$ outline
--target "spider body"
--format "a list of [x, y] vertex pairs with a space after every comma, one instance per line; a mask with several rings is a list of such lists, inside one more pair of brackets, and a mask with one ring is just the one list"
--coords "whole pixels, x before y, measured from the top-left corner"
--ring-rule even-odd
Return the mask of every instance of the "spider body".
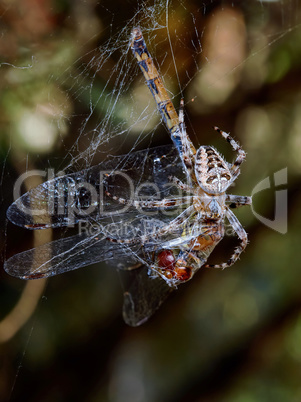
[[171, 286], [176, 286], [191, 279], [195, 272], [202, 266], [208, 267], [211, 265], [205, 265], [208, 256], [224, 236], [224, 221], [228, 218], [234, 230], [240, 239], [241, 243], [226, 263], [218, 264], [211, 266], [217, 268], [225, 268], [234, 264], [248, 243], [247, 234], [227, 204], [230, 200], [235, 207], [252, 203], [250, 197], [228, 196], [225, 192], [239, 174], [238, 166], [244, 159], [244, 153], [235, 141], [227, 134], [216, 128], [220, 134], [229, 139], [234, 149], [238, 150], [238, 157], [233, 164], [228, 164], [224, 159], [214, 148], [207, 146], [201, 146], [195, 154], [188, 159], [192, 162], [188, 169], [195, 174], [191, 177], [192, 187], [177, 184], [193, 195], [191, 205], [188, 209], [188, 218], [190, 227], [183, 229], [182, 240], [188, 234], [193, 237], [188, 241], [178, 244], [169, 242], [168, 247], [178, 247], [179, 253], [169, 250], [173, 258], [173, 263], [166, 267], [161, 265], [160, 254], [157, 263], [151, 267]]

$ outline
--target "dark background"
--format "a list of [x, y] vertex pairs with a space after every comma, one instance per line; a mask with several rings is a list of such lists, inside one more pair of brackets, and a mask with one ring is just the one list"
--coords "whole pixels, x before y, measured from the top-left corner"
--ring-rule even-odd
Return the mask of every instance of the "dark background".
[[[118, 272], [111, 267], [99, 264], [43, 281], [24, 282], [1, 271], [0, 294], [0, 399], [15, 401], [228, 401], [301, 401], [300, 233], [301, 109], [301, 44], [300, 5], [295, 1], [209, 2], [151, 2], [139, 6], [137, 2], [27, 0], [11, 2], [0, 0], [0, 76], [1, 206], [1, 243], [3, 259], [47, 240], [47, 234], [35, 234], [6, 222], [5, 211], [13, 199], [13, 185], [18, 176], [27, 170], [72, 167], [72, 159], [89, 146], [106, 115], [105, 102], [117, 83], [102, 93], [110, 69], [122, 59], [133, 65], [126, 72], [121, 102], [133, 101], [133, 108], [155, 107], [139, 72], [129, 54], [124, 53], [132, 26], [139, 23], [177, 106], [182, 91], [185, 97], [187, 130], [195, 144], [214, 144], [230, 161], [233, 154], [211, 128], [216, 125], [233, 134], [247, 152], [247, 160], [232, 192], [248, 196], [261, 180], [270, 178], [271, 187], [254, 195], [254, 212], [274, 220], [275, 191], [287, 191], [288, 205], [275, 223], [274, 230], [261, 222], [247, 206], [236, 213], [249, 235], [250, 243], [238, 263], [228, 270], [203, 270], [171, 296], [151, 319], [141, 327], [131, 328], [125, 325], [121, 317], [122, 293]], [[96, 161], [101, 160], [107, 149], [118, 154], [126, 152], [139, 142], [139, 148], [171, 142], [156, 113], [150, 119], [148, 130], [156, 134], [140, 140], [138, 128], [129, 130], [122, 142], [117, 135], [121, 117], [124, 125], [132, 126], [134, 117], [116, 108], [105, 137], [98, 153], [92, 155]], [[226, 237], [210, 258], [211, 262], [225, 261], [232, 251], [233, 242]], [[275, 187], [274, 173], [287, 168], [288, 182]], [[104, 68], [100, 63], [109, 40], [111, 47]], [[89, 118], [89, 108], [99, 93], [103, 95]], [[178, 73], [174, 70], [170, 42]], [[285, 226], [287, 212], [288, 230]]]

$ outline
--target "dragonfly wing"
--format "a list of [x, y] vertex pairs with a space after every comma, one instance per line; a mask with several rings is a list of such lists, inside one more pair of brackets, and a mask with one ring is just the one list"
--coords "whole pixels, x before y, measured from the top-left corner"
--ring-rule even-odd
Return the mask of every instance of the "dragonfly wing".
[[115, 244], [108, 241], [96, 235], [88, 237], [81, 235], [76, 235], [70, 237], [57, 240], [23, 252], [15, 255], [10, 258], [5, 262], [4, 267], [5, 271], [10, 275], [24, 279], [37, 279], [52, 276], [102, 261], [114, 264], [118, 263], [118, 267], [125, 269], [139, 261], [138, 253], [139, 249], [138, 245], [134, 246]]
[[124, 322], [131, 326], [137, 326], [141, 325], [147, 321], [166, 299], [173, 289], [161, 278], [153, 278], [148, 275], [148, 268], [146, 265], [140, 264], [140, 266], [134, 269], [124, 272], [125, 275], [128, 276], [128, 284], [125, 288], [124, 294], [123, 313]]
[[166, 198], [171, 192], [171, 186], [167, 185], [169, 176], [183, 177], [184, 172], [176, 150], [171, 146], [163, 146], [116, 157], [111, 157], [110, 160], [80, 171], [66, 175], [57, 177], [44, 183], [29, 191], [15, 201], [9, 208], [7, 212], [8, 219], [14, 224], [31, 229], [40, 229], [54, 227], [70, 226], [83, 220], [90, 221], [99, 221], [111, 213], [118, 214], [121, 208], [120, 204], [104, 194], [104, 182], [105, 189], [118, 198], [133, 199], [134, 191], [139, 186], [139, 195], [146, 199], [155, 199]]

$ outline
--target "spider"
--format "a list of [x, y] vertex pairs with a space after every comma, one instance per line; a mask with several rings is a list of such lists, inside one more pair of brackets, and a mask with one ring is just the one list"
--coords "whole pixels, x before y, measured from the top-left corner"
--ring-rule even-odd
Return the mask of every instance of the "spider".
[[[222, 269], [232, 266], [237, 260], [247, 245], [248, 239], [246, 232], [230, 208], [235, 208], [245, 205], [251, 205], [251, 197], [226, 194], [227, 189], [233, 184], [240, 172], [240, 166], [246, 158], [246, 153], [241, 147], [230, 135], [216, 127], [213, 128], [231, 145], [237, 156], [233, 163], [227, 163], [217, 150], [211, 146], [202, 146], [196, 150], [187, 134], [184, 122], [184, 102], [182, 98], [178, 116], [175, 110], [147, 48], [140, 28], [134, 28], [132, 32], [131, 48], [145, 77], [148, 87], [152, 94], [182, 161], [187, 177], [187, 185], [175, 177], [169, 178], [179, 189], [191, 195], [189, 205], [180, 215], [158, 230], [155, 236], [161, 238], [168, 233], [173, 233], [178, 227], [182, 227], [182, 233], [180, 237], [163, 243], [164, 249], [156, 255], [151, 270], [163, 278], [171, 287], [175, 287], [180, 283], [188, 281], [201, 266]], [[226, 218], [241, 241], [227, 262], [212, 265], [204, 264], [213, 249], [224, 236], [224, 222]], [[170, 206], [185, 206], [188, 202], [187, 197], [176, 199], [164, 199], [160, 201], [151, 201], [127, 200], [114, 196], [107, 191], [106, 194], [121, 204], [134, 206], [138, 208], [147, 208], [155, 210]], [[143, 236], [138, 239], [108, 239], [114, 242], [125, 243], [145, 242], [149, 241], [149, 236]]]

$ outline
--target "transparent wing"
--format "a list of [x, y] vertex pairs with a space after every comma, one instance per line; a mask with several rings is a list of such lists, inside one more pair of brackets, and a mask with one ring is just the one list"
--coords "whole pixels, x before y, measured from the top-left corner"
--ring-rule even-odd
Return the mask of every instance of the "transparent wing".
[[181, 162], [176, 150], [171, 146], [164, 146], [137, 152], [128, 155], [113, 157], [108, 161], [87, 169], [52, 179], [40, 185], [26, 193], [14, 202], [7, 211], [7, 217], [14, 224], [31, 229], [39, 229], [53, 227], [58, 227], [74, 225], [80, 221], [106, 221], [108, 216], [117, 215], [122, 211], [122, 206], [105, 194], [105, 189], [118, 198], [131, 199], [135, 196], [145, 199], [160, 199], [179, 196], [178, 192], [169, 182], [168, 176], [176, 176], [180, 179], [186, 179]]
[[[120, 234], [116, 232], [117, 224], [113, 223], [94, 234], [82, 234], [60, 239], [13, 256], [5, 262], [4, 268], [10, 275], [26, 279], [37, 279], [52, 276], [95, 263], [103, 261], [118, 269], [124, 269], [129, 277], [129, 284], [125, 287], [123, 311], [124, 320], [128, 325], [137, 326], [142, 324], [157, 310], [173, 289], [163, 279], [152, 274], [151, 266], [156, 263], [156, 255], [163, 249], [173, 249], [178, 250], [181, 245], [186, 245], [195, 239], [196, 234], [194, 224], [183, 236], [181, 225], [171, 228], [168, 232], [156, 237], [151, 237], [146, 241], [132, 244], [124, 243], [115, 243], [107, 240], [107, 236], [110, 231], [114, 233], [115, 238], [126, 237], [132, 237], [136, 240], [140, 240], [138, 235], [129, 232], [125, 235], [124, 231]], [[157, 233], [159, 229], [165, 222], [142, 216], [133, 218], [132, 227], [145, 234], [144, 224], [151, 231]], [[200, 252], [198, 256], [204, 264], [220, 238], [212, 240], [214, 233], [207, 233], [205, 243], [210, 239], [211, 243], [210, 247], [206, 246], [206, 250]], [[124, 214], [120, 219], [126, 221], [128, 214]]]
[[[148, 240], [143, 242], [138, 240], [141, 238], [137, 236], [137, 232], [145, 234], [146, 229], [151, 233], [158, 231], [159, 227], [165, 224], [160, 221], [148, 218], [145, 224], [144, 217], [141, 219], [137, 218], [132, 221], [132, 225], [126, 225], [121, 221], [123, 225], [116, 224], [108, 225], [97, 231], [93, 234], [88, 232], [64, 238], [59, 239], [15, 255], [9, 258], [4, 264], [4, 268], [8, 274], [24, 279], [37, 279], [52, 276], [95, 263], [103, 261], [108, 263], [116, 267], [125, 269], [139, 262], [148, 266], [151, 266], [153, 262], [153, 252], [170, 246], [170, 237], [181, 235], [177, 227], [171, 232], [158, 237], [150, 236]], [[108, 240], [108, 237], [113, 239], [113, 234], [116, 238], [125, 237], [136, 240], [132, 243], [115, 243]], [[193, 238], [194, 234], [192, 232], [190, 238], [186, 236], [176, 242], [175, 248]], [[126, 234], [124, 225], [128, 231]]]
[[[131, 326], [137, 326], [147, 321], [152, 314], [157, 310], [172, 290], [163, 279], [150, 277], [148, 273], [150, 267], [140, 262], [147, 256], [141, 254], [141, 245], [134, 246], [115, 244], [98, 237], [85, 237], [81, 235], [78, 235], [67, 238], [61, 239], [15, 255], [5, 262], [4, 268], [8, 274], [19, 277], [23, 279], [37, 279], [44, 278], [62, 273], [79, 268], [83, 266], [102, 261], [108, 262], [117, 269], [129, 270], [122, 274], [128, 276], [124, 294], [123, 316], [126, 323]], [[138, 267], [134, 269], [131, 268], [138, 263]]]
[[121, 268], [125, 268], [138, 262], [139, 260], [138, 253], [139, 245], [134, 246], [115, 244], [104, 239], [98, 235], [92, 236], [77, 235], [57, 240], [23, 252], [15, 255], [10, 258], [5, 262], [4, 267], [5, 271], [9, 274], [24, 279], [35, 279], [49, 277], [95, 263], [103, 261], [113, 264], [117, 264]]
[[126, 323], [131, 326], [139, 326], [146, 322], [161, 305], [173, 290], [172, 288], [168, 286], [164, 280], [160, 278], [151, 278], [148, 273], [148, 266], [139, 263], [139, 266], [134, 269], [128, 270], [122, 274], [126, 275], [127, 284], [125, 287], [123, 309], [123, 318]]

